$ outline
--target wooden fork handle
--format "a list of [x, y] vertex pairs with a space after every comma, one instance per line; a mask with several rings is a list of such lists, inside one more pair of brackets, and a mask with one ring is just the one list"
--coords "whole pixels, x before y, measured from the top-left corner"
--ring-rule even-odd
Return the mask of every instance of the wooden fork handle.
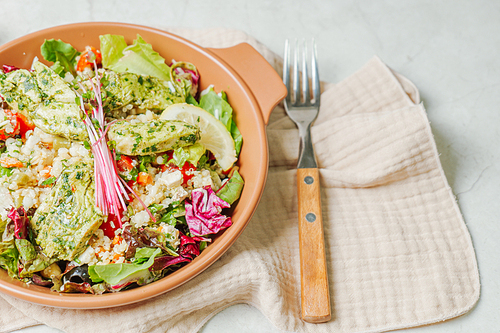
[[319, 173], [318, 168], [303, 168], [297, 170], [298, 209], [299, 223], [299, 237], [300, 257], [301, 279], [301, 295], [302, 319], [307, 322], [314, 323], [321, 323], [329, 321], [331, 316], [328, 281], [327, 274], [321, 204]]

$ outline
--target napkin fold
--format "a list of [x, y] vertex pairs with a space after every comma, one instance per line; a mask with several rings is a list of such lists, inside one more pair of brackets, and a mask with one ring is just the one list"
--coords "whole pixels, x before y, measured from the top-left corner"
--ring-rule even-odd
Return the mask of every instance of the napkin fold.
[[[388, 68], [379, 58], [373, 58], [357, 72], [338, 84], [325, 84], [319, 116], [311, 130], [321, 175], [323, 214], [333, 320], [324, 324], [307, 324], [300, 319], [300, 280], [295, 167], [297, 159], [299, 142], [297, 129], [279, 105], [273, 112], [267, 130], [269, 142], [270, 162], [269, 176], [260, 205], [245, 231], [229, 250], [207, 270], [181, 287], [147, 301], [117, 308], [93, 310], [68, 310], [39, 306], [5, 295], [0, 298], [0, 331], [5, 332], [41, 323], [69, 332], [81, 332], [83, 327], [89, 332], [197, 332], [208, 319], [228, 306], [237, 303], [247, 303], [257, 307], [279, 330], [296, 332], [379, 332], [440, 322], [463, 314], [470, 310], [478, 300], [480, 290], [478, 269], [471, 239], [439, 161], [438, 154], [426, 114], [417, 90], [410, 81]], [[242, 42], [250, 43], [281, 73], [281, 59], [257, 41], [242, 32], [224, 29], [200, 30], [167, 29], [202, 45], [210, 47], [227, 47]]]

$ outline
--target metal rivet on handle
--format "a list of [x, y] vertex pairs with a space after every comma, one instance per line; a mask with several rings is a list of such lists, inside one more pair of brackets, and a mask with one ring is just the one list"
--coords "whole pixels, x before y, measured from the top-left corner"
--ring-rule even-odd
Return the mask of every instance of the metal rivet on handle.
[[309, 185], [313, 183], [314, 182], [314, 178], [310, 176], [306, 176], [304, 179], [304, 182]]
[[313, 213], [310, 213], [306, 214], [306, 220], [309, 222], [314, 222], [316, 219], [316, 215]]

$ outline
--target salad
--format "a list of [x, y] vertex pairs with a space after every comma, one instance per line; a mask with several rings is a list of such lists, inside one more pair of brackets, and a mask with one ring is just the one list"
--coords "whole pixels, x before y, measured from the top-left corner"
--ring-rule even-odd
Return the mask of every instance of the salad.
[[28, 283], [49, 287], [54, 291], [99, 294], [124, 290], [147, 284], [162, 278], [192, 261], [210, 244], [212, 236], [231, 226], [230, 207], [238, 200], [244, 184], [235, 164], [242, 144], [242, 137], [233, 119], [233, 111], [224, 92], [215, 92], [213, 86], [198, 92], [199, 74], [193, 63], [172, 60], [169, 64], [140, 36], [129, 46], [120, 35], [101, 35], [99, 48], [90, 45], [81, 51], [60, 40], [46, 40], [41, 47], [41, 54], [50, 67], [35, 58], [30, 69], [21, 69], [5, 63], [0, 71], [0, 265], [12, 277]]

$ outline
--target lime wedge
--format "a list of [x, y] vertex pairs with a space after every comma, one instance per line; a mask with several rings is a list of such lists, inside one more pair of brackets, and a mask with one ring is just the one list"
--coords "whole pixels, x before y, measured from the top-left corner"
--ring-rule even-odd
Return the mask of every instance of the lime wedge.
[[205, 146], [205, 148], [212, 152], [221, 168], [225, 171], [229, 170], [237, 160], [234, 142], [231, 135], [222, 122], [217, 119], [210, 113], [199, 107], [184, 103], [174, 104], [166, 108], [159, 118], [169, 120], [181, 120], [193, 125], [198, 126], [201, 132], [201, 138], [199, 142]]

